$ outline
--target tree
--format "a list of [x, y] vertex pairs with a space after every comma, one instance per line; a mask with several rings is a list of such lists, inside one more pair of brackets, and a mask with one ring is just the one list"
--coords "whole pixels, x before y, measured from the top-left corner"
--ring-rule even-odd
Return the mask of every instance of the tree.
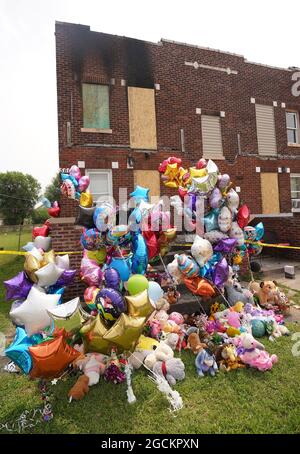
[[60, 174], [58, 173], [52, 180], [50, 184], [46, 187], [44, 194], [44, 195], [52, 204], [54, 201], [58, 201], [61, 195], [60, 187], [61, 183], [60, 178]]
[[34, 206], [38, 200], [41, 187], [37, 180], [29, 174], [23, 174], [22, 172], [10, 171], [12, 172], [0, 173], [0, 212], [5, 223], [10, 225], [23, 224], [24, 219], [31, 216]]
[[48, 213], [48, 209], [44, 207], [42, 207], [32, 211], [31, 219], [33, 224], [42, 224], [50, 217]]

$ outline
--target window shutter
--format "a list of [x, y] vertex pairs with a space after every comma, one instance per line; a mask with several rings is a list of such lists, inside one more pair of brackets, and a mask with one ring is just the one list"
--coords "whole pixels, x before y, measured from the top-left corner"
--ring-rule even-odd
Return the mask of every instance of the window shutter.
[[224, 159], [223, 152], [222, 142], [221, 127], [220, 117], [214, 116], [202, 115], [201, 119], [202, 131], [203, 155], [203, 157], [207, 158], [216, 159]]
[[277, 155], [276, 137], [275, 128], [274, 114], [274, 110], [272, 106], [263, 105], [255, 104], [256, 112], [257, 137], [258, 143], [258, 152], [260, 155], [271, 156]]

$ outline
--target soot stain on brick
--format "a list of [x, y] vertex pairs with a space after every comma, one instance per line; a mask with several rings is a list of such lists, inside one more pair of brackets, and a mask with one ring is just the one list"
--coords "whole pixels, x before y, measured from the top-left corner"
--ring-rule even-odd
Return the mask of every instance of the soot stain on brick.
[[128, 85], [137, 87], [146, 88], [153, 88], [154, 84], [153, 71], [150, 52], [147, 43], [137, 40], [133, 39], [124, 39], [122, 47], [123, 53], [124, 71], [125, 77]]

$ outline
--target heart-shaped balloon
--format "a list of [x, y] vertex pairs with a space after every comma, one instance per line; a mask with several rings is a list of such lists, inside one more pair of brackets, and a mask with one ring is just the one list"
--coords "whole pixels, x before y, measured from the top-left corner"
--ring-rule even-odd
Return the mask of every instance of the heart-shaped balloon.
[[72, 165], [69, 171], [69, 175], [73, 176], [77, 181], [79, 181], [81, 177], [81, 173], [79, 168], [77, 167], [79, 166], [73, 165]]
[[202, 158], [197, 162], [196, 167], [198, 169], [202, 169], [206, 167], [207, 163], [207, 161], [203, 158]]
[[90, 178], [86, 175], [84, 176], [82, 176], [79, 180], [79, 185], [78, 187], [80, 192], [84, 192], [88, 187], [90, 183]]
[[52, 207], [49, 208], [48, 211], [49, 216], [54, 217], [58, 217], [60, 213], [60, 208], [58, 204], [58, 202], [54, 202], [52, 206]]
[[47, 237], [49, 234], [49, 229], [48, 225], [44, 225], [41, 227], [34, 227], [32, 233], [32, 237], [35, 238], [38, 236], [40, 236]]
[[195, 278], [184, 278], [184, 282], [186, 286], [193, 294], [201, 296], [207, 296], [211, 297], [215, 295], [215, 291], [212, 286], [206, 279], [198, 277], [193, 277]]

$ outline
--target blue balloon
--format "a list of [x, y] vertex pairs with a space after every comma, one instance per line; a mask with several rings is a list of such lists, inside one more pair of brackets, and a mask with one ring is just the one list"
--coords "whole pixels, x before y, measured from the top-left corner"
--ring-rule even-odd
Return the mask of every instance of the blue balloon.
[[34, 247], [34, 243], [32, 242], [28, 242], [26, 245], [22, 246], [22, 249], [27, 252], [30, 252]]
[[204, 218], [205, 231], [208, 232], [210, 231], [219, 229], [218, 220], [218, 216], [220, 212], [220, 209], [212, 209]]
[[145, 188], [137, 185], [132, 193], [130, 193], [130, 196], [136, 200], [136, 202], [139, 202], [143, 200], [147, 202], [149, 201], [149, 193], [150, 189], [149, 188]]
[[140, 231], [141, 227], [140, 225], [142, 220], [142, 213], [139, 207], [136, 207], [132, 212], [129, 217], [129, 225], [130, 229], [132, 232], [136, 232]]
[[257, 241], [261, 240], [264, 235], [264, 226], [262, 222], [260, 222], [255, 226], [256, 234], [256, 239]]
[[149, 298], [155, 303], [161, 298], [163, 297], [164, 293], [164, 292], [161, 287], [157, 282], [153, 281], [149, 281], [148, 294]]
[[56, 294], [61, 295], [60, 300], [59, 298], [58, 304], [62, 304], [63, 300], [63, 296], [65, 289], [65, 287], [58, 287], [55, 285], [51, 286], [50, 286], [47, 291], [48, 294]]
[[36, 334], [30, 337], [27, 336], [25, 329], [17, 327], [15, 337], [13, 341], [9, 347], [5, 351], [5, 355], [8, 357], [23, 370], [24, 373], [28, 374], [32, 367], [32, 360], [31, 356], [29, 352], [29, 347], [37, 344], [41, 342], [43, 338], [40, 334]]
[[132, 272], [134, 274], [145, 274], [147, 268], [148, 262], [148, 252], [146, 243], [144, 238], [141, 233], [134, 233], [132, 243], [133, 249]]
[[41, 204], [42, 203], [44, 207], [49, 208], [51, 208], [51, 202], [45, 197], [44, 196], [41, 200]]
[[78, 182], [75, 177], [74, 177], [71, 175], [63, 173], [61, 173], [60, 176], [62, 181], [64, 181], [68, 179], [72, 182], [75, 188], [79, 187], [78, 186]]
[[131, 254], [126, 257], [113, 257], [110, 263], [107, 268], [112, 268], [116, 270], [119, 274], [122, 281], [124, 282], [128, 281], [129, 278], [131, 273], [131, 266], [132, 254]]

